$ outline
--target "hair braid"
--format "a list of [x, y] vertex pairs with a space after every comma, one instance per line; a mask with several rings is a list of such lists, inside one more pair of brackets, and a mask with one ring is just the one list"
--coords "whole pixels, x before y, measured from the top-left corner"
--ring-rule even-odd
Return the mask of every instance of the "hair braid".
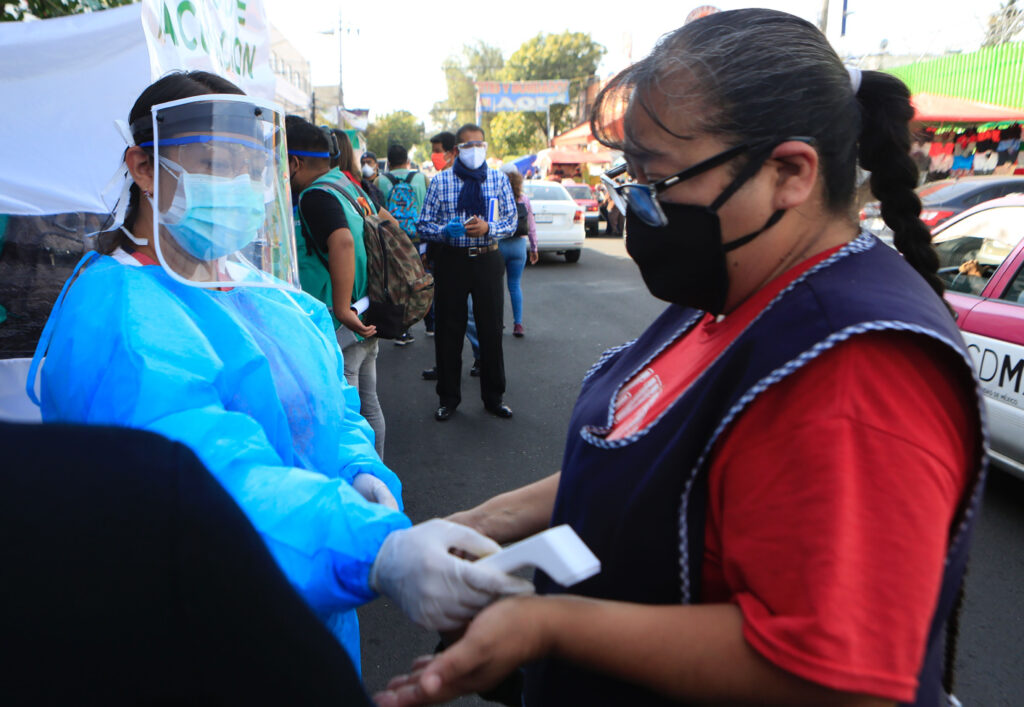
[[859, 152], [861, 166], [871, 172], [870, 189], [880, 201], [882, 218], [894, 233], [894, 244], [908, 262], [941, 297], [944, 291], [944, 284], [937, 274], [939, 261], [931, 242], [931, 232], [920, 219], [921, 203], [916, 191], [919, 170], [909, 154], [910, 142], [909, 124], [914, 114], [908, 89], [899, 79], [877, 71], [865, 71], [857, 97], [861, 107], [862, 124]]

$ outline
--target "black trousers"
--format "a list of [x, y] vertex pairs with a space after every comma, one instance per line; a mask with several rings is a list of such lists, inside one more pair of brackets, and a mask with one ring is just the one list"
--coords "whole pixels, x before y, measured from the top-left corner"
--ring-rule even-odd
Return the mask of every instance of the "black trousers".
[[0, 665], [0, 704], [9, 705], [362, 705], [371, 705], [348, 655], [292, 588], [243, 512], [188, 448], [153, 434], [128, 429], [57, 425], [0, 425], [0, 638], [5, 649]]
[[438, 377], [436, 388], [441, 406], [456, 408], [461, 401], [462, 348], [467, 326], [467, 298], [471, 293], [480, 347], [480, 374], [481, 397], [485, 405], [491, 407], [500, 404], [505, 390], [505, 378], [502, 345], [502, 332], [504, 304], [503, 280], [505, 268], [504, 259], [498, 250], [471, 256], [467, 249], [441, 246], [434, 249], [435, 269], [435, 352]]

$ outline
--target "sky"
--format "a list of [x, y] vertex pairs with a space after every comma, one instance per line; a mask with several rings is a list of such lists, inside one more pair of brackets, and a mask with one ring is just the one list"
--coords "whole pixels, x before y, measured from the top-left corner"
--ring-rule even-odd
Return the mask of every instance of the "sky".
[[[344, 95], [347, 108], [369, 108], [373, 117], [402, 109], [412, 112], [430, 127], [429, 112], [434, 103], [448, 94], [441, 66], [446, 57], [459, 54], [463, 45], [481, 40], [502, 49], [507, 59], [523, 42], [541, 33], [559, 33], [565, 30], [587, 32], [608, 50], [598, 72], [605, 77], [648, 54], [660, 35], [679, 27], [692, 9], [704, 3], [693, 1], [521, 0], [505, 3], [482, 0], [263, 0], [269, 19], [311, 62], [313, 85], [337, 85], [339, 72], [338, 19], [345, 30], [341, 36]], [[971, 51], [981, 45], [989, 15], [1000, 6], [999, 0], [848, 0], [847, 37], [839, 37], [843, 0], [830, 0], [828, 35], [842, 56], [876, 52], [884, 39], [894, 55], [920, 55], [955, 50]], [[756, 3], [723, 1], [710, 3], [724, 10], [758, 6], [783, 10], [817, 23], [824, 0], [795, 0]]]

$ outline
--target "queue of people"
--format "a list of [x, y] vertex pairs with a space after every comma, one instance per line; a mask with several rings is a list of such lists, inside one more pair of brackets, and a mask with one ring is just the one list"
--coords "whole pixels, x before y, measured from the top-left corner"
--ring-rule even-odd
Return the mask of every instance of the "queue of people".
[[[386, 205], [406, 176], [364, 172], [348, 141], [245, 95], [227, 80], [200, 71], [167, 75], [142, 92], [129, 114], [130, 203], [121, 225], [81, 262], [59, 298], [37, 348], [44, 422], [111, 426], [157, 433], [190, 449], [240, 508], [291, 585], [359, 667], [357, 607], [383, 593], [418, 624], [460, 636], [374, 698], [384, 707], [437, 703], [494, 686], [525, 665], [522, 705], [650, 705], [703, 702], [747, 704], [939, 705], [952, 693], [947, 644], [985, 475], [983, 422], [969, 355], [946, 305], [928, 230], [920, 220], [909, 128], [913, 112], [905, 84], [882, 72], [847, 70], [818, 28], [783, 11], [733, 10], [698, 19], [666, 36], [648, 57], [620, 72], [601, 92], [592, 119], [595, 136], [625, 155], [632, 184], [607, 178], [604, 189], [628, 225], [626, 247], [649, 291], [668, 305], [637, 339], [606, 352], [587, 374], [571, 418], [561, 471], [448, 517], [414, 524], [402, 510], [402, 484], [383, 462], [384, 423], [375, 392], [376, 331], [361, 308], [368, 276], [362, 230], [368, 218], [400, 223]], [[506, 419], [502, 275], [525, 251], [514, 183], [486, 165], [486, 135], [468, 123], [449, 140], [439, 135], [431, 159], [440, 172], [425, 186], [415, 229], [434, 271], [437, 421], [449, 420], [461, 403], [461, 355], [470, 295], [479, 338], [481, 398], [486, 411]], [[567, 590], [540, 572], [532, 583], [471, 561], [562, 522], [571, 526], [601, 561], [601, 573]], [[869, 170], [899, 253], [859, 230], [849, 213], [858, 163]], [[295, 234], [281, 231], [290, 202], [297, 210]]]

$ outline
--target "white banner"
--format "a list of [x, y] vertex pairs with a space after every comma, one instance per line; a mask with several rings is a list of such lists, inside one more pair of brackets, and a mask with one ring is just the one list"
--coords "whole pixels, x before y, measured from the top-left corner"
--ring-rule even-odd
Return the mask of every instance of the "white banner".
[[99, 195], [119, 163], [126, 144], [114, 127], [114, 119], [126, 120], [132, 104], [151, 80], [147, 48], [140, 21], [139, 4], [103, 11], [40, 21], [0, 23], [0, 213], [34, 215], [80, 211], [98, 213], [109, 210]]
[[169, 71], [203, 69], [223, 76], [250, 94], [274, 101], [275, 79], [270, 62], [270, 36], [262, 0], [145, 0], [140, 4], [48, 20], [0, 23], [0, 214], [37, 215], [73, 212], [109, 213], [118, 189], [101, 194], [116, 169], [126, 146], [113, 124], [116, 119], [127, 121], [134, 102], [145, 87]]
[[248, 94], [271, 100], [275, 98], [275, 79], [270, 62], [270, 35], [262, 0], [142, 0], [142, 20], [149, 49], [152, 77], [156, 79], [172, 70], [204, 70], [220, 75], [236, 84]]

